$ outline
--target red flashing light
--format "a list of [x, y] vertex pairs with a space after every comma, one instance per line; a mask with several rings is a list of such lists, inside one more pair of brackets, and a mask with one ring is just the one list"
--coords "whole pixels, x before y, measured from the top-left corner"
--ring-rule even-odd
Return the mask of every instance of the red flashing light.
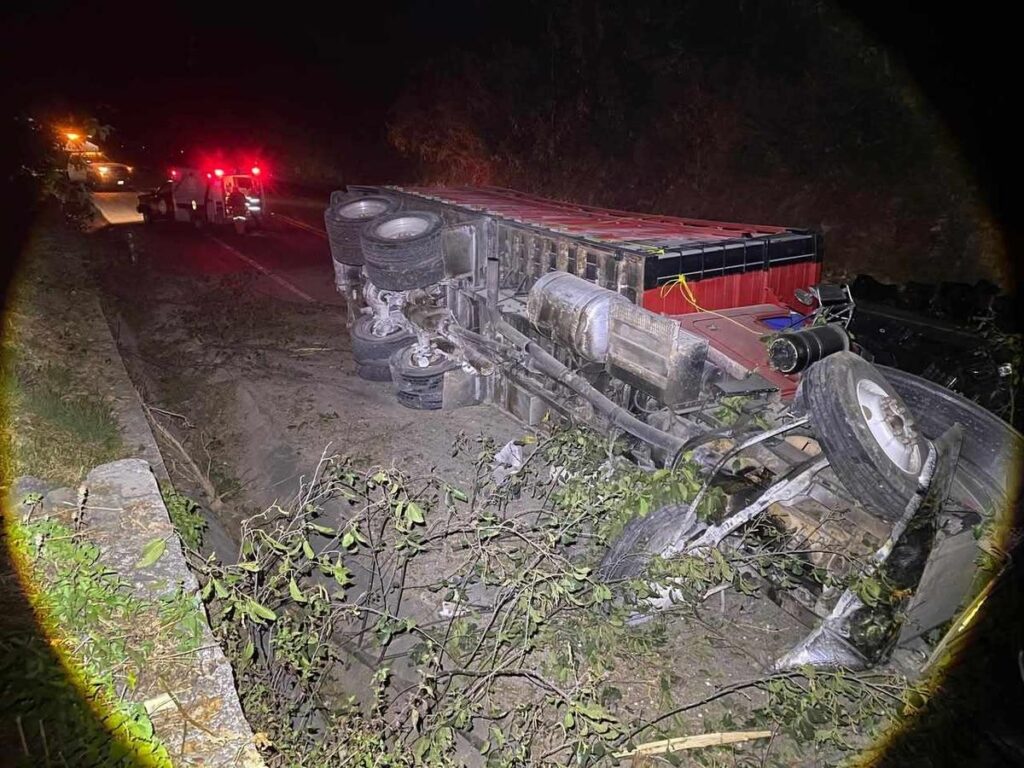
[[172, 179], [174, 179], [178, 177], [178, 171], [175, 169], [170, 169], [169, 174]]
[[253, 166], [251, 169], [251, 174], [255, 176], [256, 176], [260, 175], [261, 171], [261, 169], [257, 166]]
[[224, 170], [219, 168], [213, 170], [213, 172], [216, 177], [220, 178], [224, 176]]

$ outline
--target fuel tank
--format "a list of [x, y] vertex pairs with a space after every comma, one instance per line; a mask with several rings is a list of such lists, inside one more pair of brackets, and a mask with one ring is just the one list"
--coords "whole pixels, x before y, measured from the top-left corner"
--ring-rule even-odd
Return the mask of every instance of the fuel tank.
[[620, 304], [629, 306], [628, 299], [567, 272], [551, 271], [539, 278], [530, 290], [527, 299], [527, 317], [537, 329], [591, 361], [603, 363], [607, 357], [609, 342], [609, 320], [612, 307]]

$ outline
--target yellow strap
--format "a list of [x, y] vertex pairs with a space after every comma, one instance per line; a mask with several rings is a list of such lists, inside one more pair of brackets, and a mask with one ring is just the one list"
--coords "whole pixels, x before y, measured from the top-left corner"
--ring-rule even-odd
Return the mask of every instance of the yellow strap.
[[715, 311], [705, 309], [699, 305], [693, 293], [692, 287], [688, 283], [684, 274], [678, 274], [675, 279], [665, 283], [660, 290], [660, 295], [664, 300], [670, 293], [673, 288], [678, 287], [684, 298], [697, 312], [704, 312], [716, 316], [733, 324], [755, 335], [760, 336], [758, 332], [753, 329], [746, 326], [732, 318]]
[[684, 274], [679, 274], [671, 281], [667, 282], [661, 287], [660, 292], [661, 298], [666, 298], [671, 292], [672, 288], [678, 287], [686, 300], [694, 309], [701, 312], [706, 311], [698, 304], [690, 286]]

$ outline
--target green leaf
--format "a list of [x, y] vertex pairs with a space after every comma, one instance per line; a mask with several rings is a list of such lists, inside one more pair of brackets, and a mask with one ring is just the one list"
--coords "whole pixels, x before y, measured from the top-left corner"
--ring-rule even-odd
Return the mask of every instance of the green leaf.
[[229, 593], [228, 589], [220, 580], [216, 579], [212, 579], [213, 587], [218, 598], [224, 599], [228, 597]]
[[271, 621], [275, 621], [277, 617], [276, 613], [269, 608], [253, 600], [249, 600], [248, 607], [251, 613], [257, 617]]
[[411, 526], [417, 524], [424, 524], [425, 519], [421, 508], [413, 501], [409, 501], [406, 506], [404, 512], [406, 522]]
[[598, 703], [579, 703], [575, 705], [576, 710], [582, 715], [588, 719], [595, 722], [616, 722], [616, 718], [609, 713], [602, 707]]
[[339, 586], [345, 587], [351, 583], [351, 575], [349, 570], [345, 567], [340, 562], [331, 568], [332, 575]]
[[595, 602], [604, 602], [611, 599], [612, 595], [610, 588], [604, 584], [599, 584], [594, 587], [593, 595]]
[[320, 525], [313, 523], [308, 523], [308, 527], [313, 530], [324, 535], [334, 535], [335, 529], [326, 526]]
[[252, 640], [249, 640], [246, 644], [243, 650], [242, 655], [242, 661], [248, 661], [253, 658], [254, 654], [254, 644]]
[[258, 563], [251, 561], [241, 561], [237, 563], [237, 566], [243, 570], [250, 572], [257, 573], [261, 571], [261, 567]]
[[429, 736], [422, 736], [414, 742], [412, 747], [413, 757], [419, 762], [421, 763], [431, 743]]
[[307, 602], [307, 598], [303, 594], [299, 588], [294, 578], [291, 578], [289, 582], [289, 593], [292, 599], [299, 603], [303, 603]]
[[302, 549], [305, 556], [309, 559], [314, 559], [316, 555], [307, 539], [303, 539], [302, 544]]
[[140, 559], [134, 567], [141, 568], [146, 568], [156, 563], [162, 556], [166, 549], [166, 539], [160, 538], [151, 541], [145, 545], [142, 551]]
[[355, 537], [352, 531], [346, 531], [341, 540], [341, 546], [345, 549], [351, 549], [355, 542]]

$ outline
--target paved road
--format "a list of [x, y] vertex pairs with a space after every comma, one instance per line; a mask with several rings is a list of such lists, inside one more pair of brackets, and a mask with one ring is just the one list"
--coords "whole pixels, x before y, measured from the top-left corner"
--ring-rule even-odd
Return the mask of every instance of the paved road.
[[[181, 223], [161, 222], [141, 227], [142, 217], [135, 210], [138, 192], [93, 192], [92, 197], [95, 206], [107, 223], [124, 232], [134, 259], [144, 252], [150, 255], [158, 268], [179, 274], [212, 275], [248, 275], [255, 291], [289, 301], [336, 306], [343, 303], [334, 288], [331, 260], [322, 222], [323, 203], [310, 197], [291, 196], [280, 201], [282, 212], [272, 217], [266, 229], [242, 236], [237, 235], [231, 227], [211, 226], [199, 231]], [[273, 212], [278, 201], [271, 198], [269, 209]], [[321, 211], [318, 225], [311, 211]]]

